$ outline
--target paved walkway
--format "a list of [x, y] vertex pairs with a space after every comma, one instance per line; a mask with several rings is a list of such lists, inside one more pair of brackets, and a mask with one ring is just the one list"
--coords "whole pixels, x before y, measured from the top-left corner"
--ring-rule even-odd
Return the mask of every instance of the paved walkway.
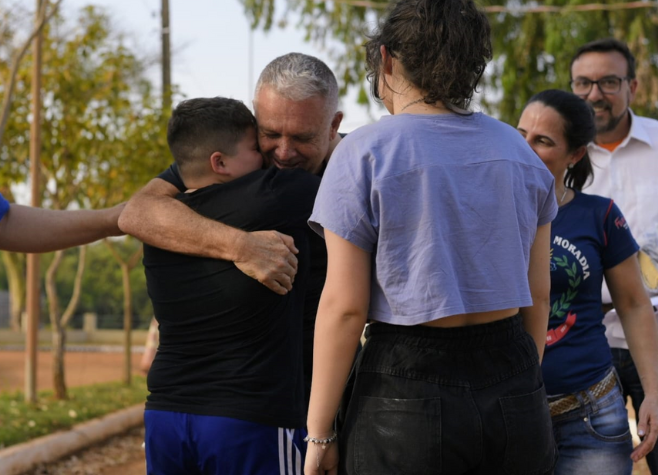
[[143, 428], [137, 428], [126, 434], [112, 438], [102, 444], [90, 448], [62, 460], [39, 467], [24, 475], [143, 475], [147, 472], [144, 460], [144, 452], [141, 446], [143, 439]]

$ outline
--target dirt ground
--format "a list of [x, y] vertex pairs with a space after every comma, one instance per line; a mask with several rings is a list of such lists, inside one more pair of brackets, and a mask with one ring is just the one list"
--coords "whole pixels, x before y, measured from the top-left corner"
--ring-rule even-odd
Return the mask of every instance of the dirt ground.
[[[143, 448], [141, 446], [143, 439], [143, 428], [139, 427], [129, 433], [111, 439], [104, 443], [62, 460], [39, 468], [27, 475], [142, 475], [146, 473]], [[124, 354], [120, 352], [66, 352], [65, 359], [66, 382], [68, 387], [72, 387], [96, 383], [121, 380], [123, 376]], [[0, 351], [0, 392], [7, 391], [24, 390], [25, 353], [17, 351]], [[52, 389], [52, 361], [51, 352], [41, 350], [38, 354], [37, 381], [37, 390]], [[132, 366], [133, 374], [141, 374], [138, 367], [142, 353], [132, 353]]]
[[[121, 380], [123, 375], [123, 352], [96, 352], [86, 351], [84, 352], [66, 352], [65, 357], [65, 374], [67, 386], [72, 387], [96, 383]], [[25, 353], [17, 351], [0, 351], [0, 391], [7, 391], [24, 390]], [[52, 389], [52, 357], [50, 352], [39, 351], [38, 355], [37, 378], [37, 390]], [[132, 353], [132, 366], [133, 374], [141, 374], [138, 368], [142, 353]]]
[[[142, 475], [146, 473], [143, 450], [140, 445], [143, 438], [143, 428], [138, 428], [127, 434], [113, 438], [105, 443], [45, 467], [41, 467], [28, 475]], [[65, 357], [67, 386], [71, 387], [101, 382], [121, 380], [123, 367], [123, 354], [119, 352], [68, 352]], [[24, 390], [24, 353], [15, 351], [0, 351], [0, 391]], [[37, 386], [38, 390], [52, 388], [51, 376], [52, 364], [50, 352], [39, 352], [38, 357]], [[646, 462], [644, 460], [634, 466], [633, 475], [650, 475]], [[132, 357], [133, 374], [140, 374], [138, 366], [142, 353], [134, 353]], [[631, 418], [634, 417], [629, 404]]]

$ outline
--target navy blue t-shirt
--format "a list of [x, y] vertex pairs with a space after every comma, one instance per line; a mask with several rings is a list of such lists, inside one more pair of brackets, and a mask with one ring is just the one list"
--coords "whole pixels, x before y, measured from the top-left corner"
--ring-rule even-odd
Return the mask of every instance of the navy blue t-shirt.
[[0, 219], [2, 219], [9, 209], [9, 203], [0, 193]]
[[611, 366], [611, 354], [605, 335], [601, 305], [601, 288], [605, 270], [612, 268], [636, 253], [639, 249], [621, 212], [611, 199], [576, 192], [575, 198], [559, 209], [557, 217], [552, 223], [551, 240], [551, 304], [546, 347], [542, 367], [547, 394], [556, 395], [581, 391], [602, 379]]

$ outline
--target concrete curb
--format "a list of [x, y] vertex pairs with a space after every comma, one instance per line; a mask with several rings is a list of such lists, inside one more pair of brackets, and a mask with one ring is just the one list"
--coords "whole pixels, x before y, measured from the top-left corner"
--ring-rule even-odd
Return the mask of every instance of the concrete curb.
[[71, 430], [59, 432], [0, 450], [0, 475], [18, 475], [35, 468], [40, 464], [49, 463], [81, 450], [89, 446], [124, 432], [143, 423], [144, 403], [74, 426]]

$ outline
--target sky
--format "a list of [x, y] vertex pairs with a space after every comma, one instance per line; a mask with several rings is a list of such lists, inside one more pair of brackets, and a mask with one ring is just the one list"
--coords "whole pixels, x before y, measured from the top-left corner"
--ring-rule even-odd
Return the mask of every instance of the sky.
[[[196, 97], [223, 96], [241, 100], [250, 105], [254, 86], [259, 74], [266, 64], [276, 57], [294, 51], [310, 54], [324, 60], [329, 67], [333, 66], [328, 52], [304, 41], [301, 29], [295, 28], [295, 18], [288, 22], [288, 27], [284, 30], [274, 26], [270, 32], [254, 31], [251, 36], [253, 43], [253, 63], [250, 68], [250, 30], [242, 5], [238, 0], [169, 0], [172, 59], [172, 80], [188, 98]], [[101, 6], [110, 14], [119, 28], [133, 37], [138, 46], [157, 55], [160, 51], [161, 0], [63, 0], [62, 11], [67, 17], [74, 18], [78, 9], [89, 4]], [[366, 109], [356, 104], [356, 90], [342, 99], [341, 108], [345, 114], [340, 130], [345, 133], [372, 121]], [[158, 66], [151, 73], [155, 83], [159, 85], [161, 81]], [[372, 111], [375, 118], [387, 112], [375, 106]], [[279, 19], [282, 14], [283, 8], [279, 8], [276, 14]], [[284, 2], [279, 0], [279, 7], [285, 7]]]

